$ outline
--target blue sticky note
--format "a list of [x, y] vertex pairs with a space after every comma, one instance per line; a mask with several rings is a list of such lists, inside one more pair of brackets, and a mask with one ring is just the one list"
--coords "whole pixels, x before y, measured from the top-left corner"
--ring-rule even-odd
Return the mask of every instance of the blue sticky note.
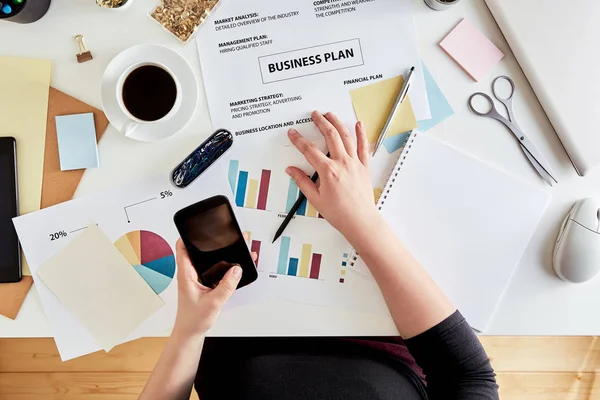
[[[425, 132], [429, 130], [454, 114], [454, 111], [443, 93], [424, 63], [422, 63], [423, 72], [427, 91], [432, 118], [427, 120], [418, 121], [418, 130], [421, 132]], [[386, 149], [390, 154], [402, 147], [405, 143], [409, 136], [408, 132], [403, 134], [398, 135], [385, 139], [383, 143]]]
[[442, 122], [454, 114], [454, 111], [443, 93], [424, 63], [422, 63], [423, 72], [431, 111], [432, 118], [428, 120], [418, 121], [418, 131], [425, 132]]
[[409, 137], [410, 132], [406, 132], [392, 137], [386, 138], [383, 143], [384, 147], [385, 147], [389, 154], [391, 154], [399, 149], [404, 146]]
[[61, 171], [98, 167], [99, 163], [94, 118], [93, 112], [92, 113], [76, 114], [56, 117], [56, 122], [60, 163]]

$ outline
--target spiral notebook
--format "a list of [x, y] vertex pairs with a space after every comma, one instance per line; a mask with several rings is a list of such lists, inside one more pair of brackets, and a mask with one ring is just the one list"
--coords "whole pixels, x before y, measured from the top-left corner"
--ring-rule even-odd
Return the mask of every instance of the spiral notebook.
[[[474, 328], [480, 331], [485, 330], [550, 201], [548, 193], [465, 154], [426, 134], [414, 132], [409, 138], [378, 202], [378, 208], [397, 236], [413, 254]], [[370, 276], [368, 269], [355, 252], [350, 261], [350, 268], [360, 273]]]

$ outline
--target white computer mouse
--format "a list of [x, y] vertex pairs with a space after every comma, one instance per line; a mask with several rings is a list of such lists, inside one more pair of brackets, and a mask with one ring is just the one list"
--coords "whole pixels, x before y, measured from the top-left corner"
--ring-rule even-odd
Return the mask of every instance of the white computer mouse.
[[566, 217], [563, 223], [555, 245], [553, 257], [553, 264], [556, 274], [563, 280], [575, 283], [585, 282], [595, 277], [600, 270], [600, 204], [596, 199], [588, 198], [577, 202]]

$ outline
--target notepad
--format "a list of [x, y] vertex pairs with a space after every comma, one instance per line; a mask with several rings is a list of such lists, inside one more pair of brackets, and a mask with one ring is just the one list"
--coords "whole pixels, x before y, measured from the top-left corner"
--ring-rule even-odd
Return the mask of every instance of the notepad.
[[[388, 79], [350, 91], [350, 95], [357, 118], [364, 123], [369, 143], [373, 144], [376, 143], [383, 128], [391, 112], [396, 99], [402, 88], [404, 80], [404, 76], [399, 76]], [[387, 137], [392, 137], [411, 130], [417, 128], [417, 122], [408, 96], [397, 110], [387, 133]]]
[[56, 116], [56, 123], [60, 163], [60, 167], [62, 171], [82, 169], [97, 167], [99, 163], [94, 118], [94, 113], [85, 113], [83, 114], [77, 114], [60, 116]]
[[439, 44], [442, 49], [452, 58], [476, 81], [480, 81], [486, 73], [505, 56], [480, 30], [467, 20], [463, 19]]
[[[410, 136], [378, 203], [378, 208], [394, 232], [466, 318], [473, 328], [481, 331], [485, 330], [527, 247], [550, 200], [550, 195], [543, 190], [469, 156], [441, 142], [429, 135], [415, 132]], [[361, 259], [354, 254], [349, 267], [368, 276], [368, 269]]]
[[43, 168], [46, 125], [46, 120], [48, 109], [48, 95], [51, 72], [51, 61], [47, 60], [20, 58], [0, 57], [0, 123], [0, 136], [14, 136], [17, 143], [17, 154], [19, 197], [19, 210], [21, 214], [29, 213], [40, 209], [40, 204]]
[[81, 232], [69, 244], [37, 270], [36, 274], [78, 321], [85, 327], [104, 350], [108, 351], [123, 341], [147, 318], [164, 305], [163, 301], [135, 270], [118, 250], [96, 225], [92, 224]]

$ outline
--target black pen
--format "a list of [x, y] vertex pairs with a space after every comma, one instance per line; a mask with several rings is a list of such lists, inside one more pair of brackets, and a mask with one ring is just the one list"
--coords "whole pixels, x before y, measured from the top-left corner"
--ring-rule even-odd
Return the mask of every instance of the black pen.
[[[273, 243], [281, 236], [288, 225], [302, 204], [306, 199], [305, 195], [301, 191], [299, 196], [295, 203], [288, 213], [286, 217], [278, 229], [273, 239]], [[319, 176], [317, 171], [310, 178], [313, 183], [315, 183]], [[327, 157], [329, 157], [329, 153], [327, 153]]]

